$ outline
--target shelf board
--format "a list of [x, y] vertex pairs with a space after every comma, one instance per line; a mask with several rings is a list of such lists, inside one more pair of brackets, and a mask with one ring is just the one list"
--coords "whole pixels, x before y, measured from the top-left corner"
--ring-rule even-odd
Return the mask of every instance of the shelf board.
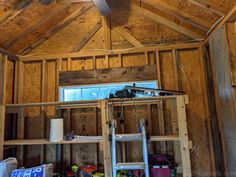
[[[10, 140], [4, 141], [4, 145], [7, 146], [12, 146], [29, 145], [44, 145], [61, 144], [73, 144], [90, 143], [98, 143], [102, 142], [103, 138], [101, 137], [103, 136], [91, 137], [87, 136], [89, 137], [83, 137], [75, 141], [68, 141], [52, 142], [48, 141], [50, 140], [44, 139], [33, 139], [15, 140]], [[180, 141], [179, 136], [175, 135], [169, 135], [167, 136], [152, 136], [150, 137], [150, 141], [154, 142], [157, 141]]]
[[178, 135], [166, 135], [164, 136], [152, 136], [150, 137], [150, 141], [154, 142], [163, 141], [179, 141], [180, 139]]
[[47, 139], [32, 139], [16, 140], [10, 140], [4, 141], [4, 145], [7, 146], [12, 146], [29, 145], [44, 145], [61, 144], [73, 144], [90, 143], [98, 143], [102, 142], [103, 139], [102, 136], [99, 136], [95, 137], [88, 137], [79, 139], [75, 141], [65, 141], [55, 142], [51, 142]]

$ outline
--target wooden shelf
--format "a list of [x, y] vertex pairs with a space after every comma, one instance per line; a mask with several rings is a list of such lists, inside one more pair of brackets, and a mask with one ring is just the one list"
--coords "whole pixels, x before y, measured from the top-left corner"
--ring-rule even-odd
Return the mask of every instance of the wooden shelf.
[[180, 141], [180, 139], [178, 135], [168, 135], [164, 136], [151, 136], [150, 139], [151, 142], [166, 141]]
[[48, 141], [50, 140], [44, 139], [32, 139], [16, 140], [12, 140], [4, 141], [4, 145], [7, 146], [12, 146], [29, 145], [44, 145], [61, 144], [73, 144], [90, 143], [98, 143], [102, 142], [103, 139], [102, 136], [98, 136], [96, 137], [88, 137], [79, 139], [75, 141], [69, 141], [53, 142]]
[[[7, 146], [12, 146], [29, 145], [44, 145], [61, 144], [73, 144], [90, 143], [98, 143], [102, 142], [103, 139], [102, 136], [99, 136], [95, 137], [84, 137], [75, 141], [70, 141], [52, 142], [48, 141], [50, 140], [44, 139], [33, 139], [15, 140], [10, 140], [4, 141], [4, 145]], [[178, 141], [180, 140], [178, 136], [176, 135], [170, 135], [166, 136], [152, 136], [150, 137], [150, 141], [154, 142], [159, 141]]]

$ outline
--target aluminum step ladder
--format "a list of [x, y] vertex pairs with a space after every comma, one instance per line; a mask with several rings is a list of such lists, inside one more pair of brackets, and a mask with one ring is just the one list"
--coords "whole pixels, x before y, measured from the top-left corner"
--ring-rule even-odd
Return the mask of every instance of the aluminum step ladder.
[[[113, 177], [116, 177], [117, 175], [117, 171], [122, 170], [144, 170], [145, 176], [145, 177], [149, 177], [149, 172], [148, 157], [148, 153], [147, 140], [145, 126], [145, 122], [144, 120], [140, 120], [139, 124], [141, 132], [142, 133], [132, 134], [116, 134], [115, 131], [116, 126], [116, 122], [115, 119], [112, 123], [112, 167], [112, 171]], [[116, 156], [116, 142], [137, 142], [135, 141], [140, 141], [142, 142], [142, 146], [143, 158], [144, 162], [123, 163], [117, 163]]]

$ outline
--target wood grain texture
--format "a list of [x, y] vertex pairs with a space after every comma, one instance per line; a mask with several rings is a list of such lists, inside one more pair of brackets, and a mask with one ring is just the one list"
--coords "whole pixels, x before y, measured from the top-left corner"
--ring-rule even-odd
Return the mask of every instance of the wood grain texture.
[[76, 71], [64, 72], [60, 72], [60, 79], [59, 84], [60, 86], [79, 85], [89, 84], [104, 83], [122, 82], [133, 81], [152, 80], [156, 80], [156, 76], [152, 74], [157, 72], [156, 71], [156, 67], [154, 66], [143, 66], [141, 67], [120, 68], [105, 69], [101, 69], [88, 71]]
[[231, 79], [230, 74], [231, 69], [230, 64], [230, 59], [229, 46], [227, 42], [226, 27], [224, 26], [219, 29], [213, 33], [209, 40], [211, 56], [211, 60], [213, 72], [215, 83], [215, 94], [218, 100], [217, 105], [217, 111], [221, 125], [223, 129], [221, 133], [222, 133], [223, 145], [225, 156], [226, 171], [231, 172], [229, 171], [234, 171], [236, 167], [235, 163], [235, 159], [236, 153], [234, 149], [236, 148], [236, 119], [235, 93], [232, 87]]

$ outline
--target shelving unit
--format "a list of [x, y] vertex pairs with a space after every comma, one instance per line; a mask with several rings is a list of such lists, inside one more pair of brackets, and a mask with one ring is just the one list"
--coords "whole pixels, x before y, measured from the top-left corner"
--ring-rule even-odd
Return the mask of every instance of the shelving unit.
[[[129, 99], [118, 99], [104, 100], [90, 101], [64, 102], [42, 103], [23, 104], [5, 105], [0, 106], [0, 159], [4, 159], [3, 158], [4, 147], [11, 146], [36, 145], [48, 145], [52, 144], [63, 145], [69, 144], [90, 143], [99, 143], [102, 148], [104, 157], [104, 168], [106, 177], [112, 177], [111, 158], [111, 147], [109, 139], [110, 129], [108, 123], [113, 118], [111, 109], [116, 106], [138, 105], [153, 104], [157, 104], [164, 100], [169, 100], [173, 106], [175, 105], [173, 112], [176, 113], [176, 118], [178, 125], [179, 135], [154, 136], [150, 136], [150, 142], [165, 141], [169, 141], [180, 142], [180, 146], [182, 162], [183, 172], [183, 177], [191, 177], [191, 169], [189, 149], [189, 142], [188, 137], [186, 117], [185, 106], [188, 102], [188, 96], [168, 96], [166, 97], [143, 98]], [[28, 107], [43, 107], [45, 106], [57, 106], [58, 111], [59, 110], [67, 108], [82, 108], [93, 107], [101, 109], [102, 132], [102, 136], [91, 136], [83, 137], [76, 141], [62, 141], [57, 143], [53, 143], [45, 139], [29, 139], [19, 138], [23, 136], [21, 135], [15, 140], [4, 140], [5, 122], [5, 114], [9, 114], [11, 113], [18, 114], [18, 121], [16, 121], [22, 125], [24, 124], [24, 109]], [[22, 126], [21, 130], [25, 129]]]

